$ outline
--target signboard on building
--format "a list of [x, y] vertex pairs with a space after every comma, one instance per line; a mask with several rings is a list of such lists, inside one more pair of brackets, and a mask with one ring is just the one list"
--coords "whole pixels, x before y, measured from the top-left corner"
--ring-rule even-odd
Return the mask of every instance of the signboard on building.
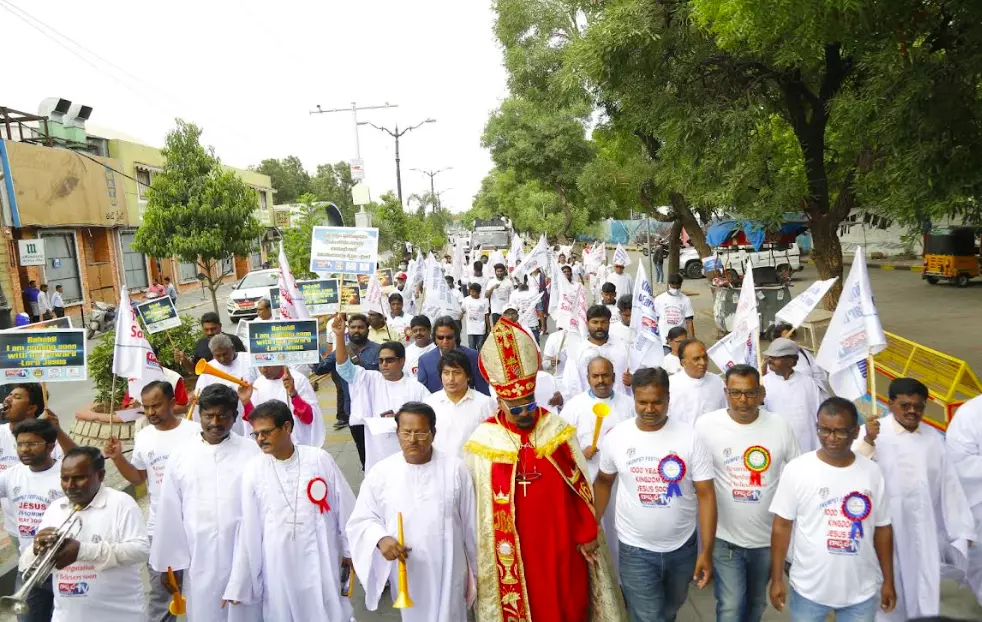
[[311, 246], [311, 261], [309, 269], [313, 273], [330, 272], [348, 274], [373, 274], [377, 271], [379, 233], [377, 228], [333, 227], [316, 226], [313, 231]]
[[28, 239], [26, 240], [18, 240], [20, 263], [21, 266], [45, 265], [45, 248], [43, 239]]
[[86, 380], [85, 329], [46, 329], [44, 330], [17, 330], [0, 332], [0, 384], [6, 384], [24, 382], [54, 382]]
[[291, 225], [291, 211], [288, 209], [279, 209], [274, 211], [274, 226], [278, 228], [289, 228]]
[[349, 163], [351, 178], [354, 181], [359, 181], [364, 179], [365, 175], [363, 159], [351, 159]]
[[320, 353], [318, 345], [318, 324], [316, 319], [307, 320], [253, 321], [248, 324], [248, 354], [251, 365], [255, 367], [264, 366], [318, 364], [320, 359]]

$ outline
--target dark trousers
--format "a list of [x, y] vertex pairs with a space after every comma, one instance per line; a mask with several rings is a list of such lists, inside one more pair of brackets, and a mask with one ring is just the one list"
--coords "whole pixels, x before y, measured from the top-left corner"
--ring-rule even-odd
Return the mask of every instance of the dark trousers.
[[[52, 578], [49, 576], [46, 580], [38, 585], [27, 594], [27, 604], [29, 608], [29, 613], [17, 616], [18, 622], [50, 622], [53, 614], [53, 597]], [[15, 589], [19, 589], [22, 584], [22, 577], [18, 572], [15, 582]]]
[[65, 317], [65, 308], [63, 307], [55, 307], [53, 308], [55, 316], [59, 318]]
[[479, 351], [483, 344], [485, 340], [486, 335], [483, 334], [479, 335], [468, 335], [469, 347], [472, 349]]
[[491, 316], [491, 327], [493, 328], [496, 324], [498, 320], [501, 316], [501, 314], [492, 313]]
[[351, 435], [356, 445], [363, 471], [365, 464], [365, 438], [364, 425], [350, 425], [349, 428]]
[[347, 422], [349, 417], [350, 410], [350, 406], [344, 381], [339, 376], [336, 371], [331, 371], [331, 377], [337, 393], [337, 420]]

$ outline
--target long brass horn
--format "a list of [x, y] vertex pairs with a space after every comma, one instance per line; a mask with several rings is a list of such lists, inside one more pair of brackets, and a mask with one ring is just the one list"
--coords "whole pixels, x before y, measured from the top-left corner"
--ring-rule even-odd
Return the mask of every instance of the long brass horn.
[[[409, 594], [408, 587], [408, 576], [406, 562], [400, 559], [398, 562], [398, 596], [393, 604], [393, 608], [412, 608], [414, 603]], [[404, 540], [403, 519], [401, 511], [397, 516], [398, 524], [398, 541], [400, 546], [404, 546], [405, 542]]]
[[198, 376], [205, 375], [212, 375], [244, 387], [251, 385], [246, 381], [236, 377], [215, 367], [203, 359], [199, 359], [194, 371]]

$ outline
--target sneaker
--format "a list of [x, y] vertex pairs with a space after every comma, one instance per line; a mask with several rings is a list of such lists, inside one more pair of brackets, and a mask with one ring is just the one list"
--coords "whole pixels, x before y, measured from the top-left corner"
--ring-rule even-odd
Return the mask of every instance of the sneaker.
[[344, 420], [338, 420], [334, 425], [334, 430], [341, 430], [347, 427], [348, 427], [348, 422]]

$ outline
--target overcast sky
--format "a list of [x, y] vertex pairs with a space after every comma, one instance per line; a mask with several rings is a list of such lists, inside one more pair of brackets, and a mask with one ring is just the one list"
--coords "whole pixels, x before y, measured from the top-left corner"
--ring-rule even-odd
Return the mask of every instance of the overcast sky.
[[[94, 107], [90, 121], [160, 147], [176, 116], [203, 126], [204, 139], [228, 165], [247, 167], [270, 157], [299, 156], [311, 174], [318, 164], [354, 158], [355, 146], [350, 112], [310, 116], [317, 103], [325, 109], [386, 103], [399, 104], [397, 109], [360, 112], [360, 119], [391, 127], [412, 125], [430, 116], [438, 120], [405, 135], [400, 142], [404, 198], [429, 189], [429, 178], [410, 169], [454, 168], [436, 177], [436, 190], [447, 189], [443, 203], [455, 211], [467, 209], [492, 163], [479, 141], [487, 116], [506, 95], [505, 73], [492, 31], [493, 17], [489, 0], [357, 0], [348, 2], [303, 0], [171, 0], [165, 3], [110, 0], [29, 2], [25, 0], [0, 0], [0, 32], [10, 60], [0, 78], [0, 104], [34, 114], [43, 98], [57, 96]], [[369, 126], [360, 126], [361, 152], [373, 198], [395, 187], [394, 140]], [[15, 6], [94, 53], [97, 57], [50, 32], [78, 56], [13, 16], [4, 6]]]

